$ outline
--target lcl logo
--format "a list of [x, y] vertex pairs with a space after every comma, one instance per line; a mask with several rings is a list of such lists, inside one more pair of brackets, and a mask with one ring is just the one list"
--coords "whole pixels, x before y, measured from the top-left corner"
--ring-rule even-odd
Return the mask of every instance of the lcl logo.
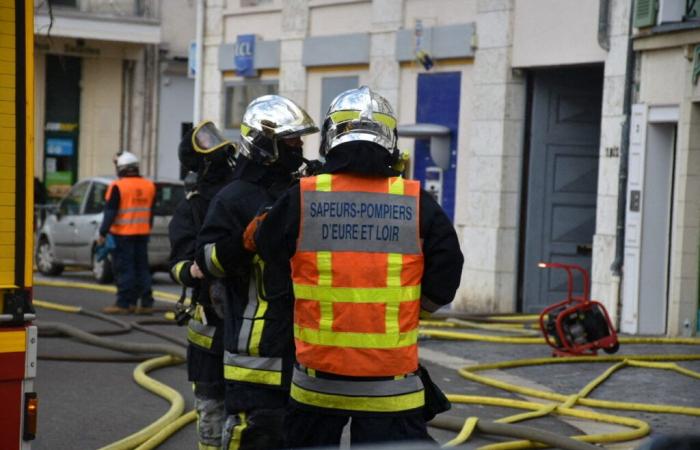
[[239, 57], [244, 56], [242, 57], [249, 56], [253, 56], [252, 42], [248, 41], [243, 41], [245, 42], [240, 42], [236, 43], [235, 48], [235, 56]]

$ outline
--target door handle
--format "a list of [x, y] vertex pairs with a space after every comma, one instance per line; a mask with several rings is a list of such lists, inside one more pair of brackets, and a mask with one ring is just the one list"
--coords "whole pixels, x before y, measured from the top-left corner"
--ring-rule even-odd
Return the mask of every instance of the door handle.
[[69, 222], [68, 225], [71, 226], [75, 226], [75, 223], [73, 222]]
[[91, 222], [90, 220], [90, 224], [95, 225], [99, 224], [98, 223], [96, 220], [92, 220]]

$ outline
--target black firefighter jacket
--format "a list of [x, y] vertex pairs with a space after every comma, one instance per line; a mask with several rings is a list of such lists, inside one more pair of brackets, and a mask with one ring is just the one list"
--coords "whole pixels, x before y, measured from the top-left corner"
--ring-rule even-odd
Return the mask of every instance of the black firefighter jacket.
[[[247, 225], [263, 207], [270, 205], [291, 183], [291, 176], [280, 171], [243, 158], [236, 170], [235, 179], [215, 196], [208, 210], [203, 227], [197, 239], [197, 263], [208, 277], [223, 277], [227, 290], [227, 301], [225, 307], [225, 331], [224, 335], [225, 361], [225, 379], [230, 382], [227, 388], [227, 409], [276, 408], [284, 406], [287, 401], [294, 355], [291, 300], [288, 295], [276, 295], [266, 289], [268, 271], [255, 255], [244, 249], [242, 237]], [[280, 378], [279, 383], [269, 381], [275, 378], [274, 372], [266, 383], [244, 382], [238, 381], [227, 374], [231, 369], [226, 362], [232, 355], [251, 360], [255, 357], [281, 360], [281, 372], [275, 375]], [[261, 369], [253, 373], [266, 373]], [[253, 361], [250, 367], [257, 367]]]

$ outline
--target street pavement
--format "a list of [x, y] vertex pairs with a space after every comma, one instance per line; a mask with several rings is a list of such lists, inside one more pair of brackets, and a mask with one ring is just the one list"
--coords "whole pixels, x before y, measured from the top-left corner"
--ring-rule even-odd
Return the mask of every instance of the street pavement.
[[[95, 449], [116, 441], [143, 428], [164, 414], [170, 408], [167, 402], [138, 386], [131, 378], [137, 362], [87, 362], [46, 360], [42, 356], [125, 356], [118, 352], [90, 346], [63, 337], [42, 337], [39, 341], [39, 361], [36, 387], [39, 397], [39, 426], [37, 438], [33, 445], [34, 450]], [[433, 379], [446, 393], [489, 396], [518, 399], [523, 397], [463, 379], [455, 369], [471, 364], [550, 356], [551, 352], [545, 345], [521, 345], [427, 339], [420, 342], [422, 363], [428, 368]], [[700, 407], [700, 381], [667, 371], [635, 368], [627, 368], [618, 372], [591, 394], [591, 398], [648, 403], [669, 404]], [[613, 363], [583, 364], [536, 366], [485, 373], [511, 383], [572, 395], [610, 367]], [[114, 294], [81, 289], [35, 286], [34, 298], [96, 310], [114, 302]], [[698, 417], [628, 411], [598, 410], [606, 413], [639, 418], [650, 423], [653, 435], [698, 433]], [[528, 425], [567, 435], [619, 431], [620, 427], [548, 417], [527, 421]], [[88, 330], [111, 329], [112, 325], [89, 317], [38, 308], [37, 313], [40, 330], [42, 322], [63, 322]], [[186, 410], [192, 409], [192, 393], [184, 364], [153, 371], [150, 375], [182, 393], [186, 401]], [[513, 409], [480, 405], [455, 404], [446, 415], [463, 418], [475, 416], [485, 420], [492, 420], [519, 412]], [[697, 346], [669, 345], [625, 345], [619, 351], [623, 354], [679, 354], [700, 353]], [[160, 449], [196, 448], [195, 428], [192, 423], [163, 444]], [[162, 339], [137, 331], [106, 337], [126, 342], [165, 343]], [[63, 276], [51, 279], [36, 275], [36, 280], [91, 282], [90, 272], [66, 272]], [[153, 329], [185, 342], [186, 328], [171, 325], [148, 325]], [[156, 274], [154, 290], [180, 294], [180, 288], [169, 281], [167, 274]], [[431, 429], [431, 433], [441, 444], [456, 436], [453, 432]], [[477, 436], [461, 448], [472, 448], [496, 441], [491, 438]], [[679, 363], [684, 367], [700, 372], [700, 361]], [[641, 442], [605, 446], [607, 448], [636, 448]], [[116, 316], [126, 321], [144, 320], [145, 316]], [[157, 301], [156, 307], [172, 309], [172, 303]]]

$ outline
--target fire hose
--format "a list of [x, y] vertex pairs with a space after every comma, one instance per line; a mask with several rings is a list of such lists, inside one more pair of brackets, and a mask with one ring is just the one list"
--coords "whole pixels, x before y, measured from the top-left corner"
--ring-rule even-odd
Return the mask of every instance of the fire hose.
[[[595, 408], [682, 414], [700, 417], [700, 407], [684, 407], [673, 405], [660, 405], [592, 399], [586, 397], [615, 371], [627, 366], [671, 370], [686, 376], [700, 379], [700, 373], [682, 367], [668, 361], [687, 361], [700, 360], [700, 354], [687, 355], [629, 355], [559, 358], [540, 358], [470, 366], [459, 370], [460, 375], [469, 380], [514, 393], [553, 402], [548, 404], [494, 397], [472, 396], [448, 394], [449, 401], [457, 403], [503, 406], [529, 411], [492, 422], [469, 418], [465, 420], [448, 417], [438, 417], [429, 424], [435, 427], [449, 429], [460, 434], [445, 446], [455, 446], [467, 441], [474, 431], [491, 435], [514, 437], [521, 440], [486, 445], [483, 450], [498, 450], [541, 447], [545, 444], [564, 449], [588, 449], [597, 448], [589, 443], [604, 443], [628, 441], [646, 436], [650, 431], [649, 425], [643, 420], [573, 408], [577, 405]], [[460, 340], [529, 345], [545, 343], [541, 337], [535, 337], [531, 316], [496, 316], [492, 317], [461, 315], [447, 320], [421, 320], [421, 338]], [[588, 363], [606, 363], [617, 363], [576, 394], [566, 395], [514, 385], [482, 375], [476, 372], [546, 364]], [[165, 389], [146, 389], [171, 400], [171, 407], [167, 414], [144, 429], [105, 448], [113, 449], [142, 448], [154, 448], [179, 429], [195, 419], [193, 410], [183, 416], [184, 405], [179, 409], [181, 395], [165, 385]], [[512, 423], [543, 416], [553, 414], [610, 423], [630, 428], [622, 432], [568, 437]], [[147, 353], [161, 352], [170, 355], [145, 361], [133, 372], [146, 386], [151, 386], [151, 382], [160, 383], [144, 375], [150, 370], [183, 362], [182, 348], [167, 344], [155, 345], [149, 344]], [[92, 344], [131, 353], [140, 353], [142, 344], [128, 344], [124, 347], [116, 346], [114, 341], [64, 325], [39, 322], [41, 332], [66, 334]], [[700, 345], [700, 338], [664, 338], [620, 337], [620, 342], [626, 344], [667, 344]], [[100, 318], [101, 314], [85, 311], [79, 308], [35, 301], [35, 305]], [[45, 285], [114, 292], [113, 288], [82, 283], [52, 283]], [[446, 329], [470, 328], [491, 333], [504, 333], [510, 336], [450, 331]], [[179, 296], [160, 292], [162, 300], [173, 301]], [[111, 323], [123, 330], [125, 323], [109, 317]], [[140, 357], [128, 356], [131, 361]]]

